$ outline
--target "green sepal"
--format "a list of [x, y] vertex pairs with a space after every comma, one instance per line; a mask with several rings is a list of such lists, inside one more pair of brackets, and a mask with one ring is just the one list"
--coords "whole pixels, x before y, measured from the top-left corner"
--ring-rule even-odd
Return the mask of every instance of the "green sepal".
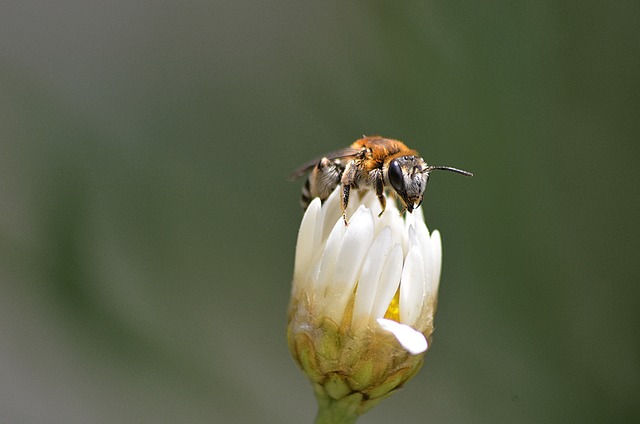
[[343, 377], [333, 372], [325, 381], [323, 384], [327, 395], [334, 399], [341, 399], [348, 395], [353, 391], [346, 382]]
[[324, 374], [320, 369], [317, 358], [315, 348], [311, 339], [307, 334], [300, 333], [295, 336], [295, 350], [297, 354], [297, 359], [301, 368], [308, 378], [317, 383], [321, 383], [324, 379]]
[[343, 346], [343, 338], [340, 333], [338, 325], [329, 318], [326, 318], [322, 320], [319, 333], [321, 334], [316, 342], [317, 344], [317, 353], [323, 362], [323, 368], [325, 372], [332, 372], [334, 367], [339, 361]]
[[410, 368], [404, 368], [397, 371], [386, 378], [384, 382], [381, 383], [367, 392], [370, 399], [377, 399], [385, 396], [402, 384], [404, 381], [408, 380]]

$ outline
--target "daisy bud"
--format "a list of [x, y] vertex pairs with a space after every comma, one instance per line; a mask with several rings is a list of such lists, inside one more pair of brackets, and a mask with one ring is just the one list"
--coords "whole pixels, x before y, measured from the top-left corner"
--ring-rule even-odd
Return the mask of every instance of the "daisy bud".
[[313, 200], [304, 214], [298, 236], [287, 332], [289, 347], [294, 359], [312, 383], [320, 406], [317, 423], [325, 422], [346, 423], [351, 422], [403, 385], [420, 369], [432, 334], [442, 259], [440, 235], [436, 230], [430, 234], [425, 224], [421, 207], [401, 217], [393, 201], [389, 201], [385, 212], [379, 217], [380, 205], [373, 193], [364, 194], [360, 202], [350, 201], [348, 227], [343, 223], [339, 193], [337, 189], [322, 205], [319, 199]]

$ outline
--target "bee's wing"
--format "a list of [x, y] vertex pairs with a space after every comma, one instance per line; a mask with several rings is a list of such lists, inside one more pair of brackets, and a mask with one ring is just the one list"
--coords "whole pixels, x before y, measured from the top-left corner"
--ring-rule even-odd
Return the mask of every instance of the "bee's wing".
[[318, 157], [306, 163], [289, 175], [289, 180], [294, 180], [308, 173], [315, 166], [320, 162], [322, 158], [326, 158], [331, 160], [340, 159], [350, 159], [354, 157], [360, 150], [349, 147], [335, 151], [329, 153]]

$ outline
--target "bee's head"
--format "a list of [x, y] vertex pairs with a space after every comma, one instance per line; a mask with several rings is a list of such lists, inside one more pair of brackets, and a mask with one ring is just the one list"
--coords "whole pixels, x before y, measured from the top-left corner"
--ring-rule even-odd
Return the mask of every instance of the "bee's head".
[[454, 168], [445, 166], [428, 166], [422, 158], [417, 156], [401, 156], [390, 161], [387, 171], [387, 176], [389, 183], [400, 199], [407, 211], [411, 213], [415, 209], [422, 203], [424, 193], [429, 177], [430, 171], [438, 169], [452, 171], [467, 176], [472, 176], [473, 174], [469, 172]]
[[422, 158], [415, 156], [401, 156], [390, 161], [387, 172], [389, 183], [397, 195], [408, 212], [411, 212], [421, 204], [429, 175], [425, 170], [427, 166], [425, 162]]

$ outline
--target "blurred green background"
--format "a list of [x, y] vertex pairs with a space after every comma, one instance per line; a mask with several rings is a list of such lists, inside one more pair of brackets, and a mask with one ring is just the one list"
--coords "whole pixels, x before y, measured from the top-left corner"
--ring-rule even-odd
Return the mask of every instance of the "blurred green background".
[[316, 408], [311, 388], [288, 355], [284, 331], [296, 235], [301, 215], [298, 203], [302, 181], [288, 183], [287, 174], [313, 156], [346, 146], [362, 134], [380, 134], [406, 141], [432, 163], [456, 166], [475, 172], [473, 180], [444, 173], [433, 175], [425, 202], [428, 226], [442, 231], [444, 256], [437, 329], [423, 371], [403, 390], [360, 419], [362, 423], [628, 423], [640, 421], [640, 320], [638, 138], [640, 131], [640, 10], [639, 2], [377, 1], [323, 2], [143, 1], [9, 1], [0, 6], [0, 423], [312, 423]]

